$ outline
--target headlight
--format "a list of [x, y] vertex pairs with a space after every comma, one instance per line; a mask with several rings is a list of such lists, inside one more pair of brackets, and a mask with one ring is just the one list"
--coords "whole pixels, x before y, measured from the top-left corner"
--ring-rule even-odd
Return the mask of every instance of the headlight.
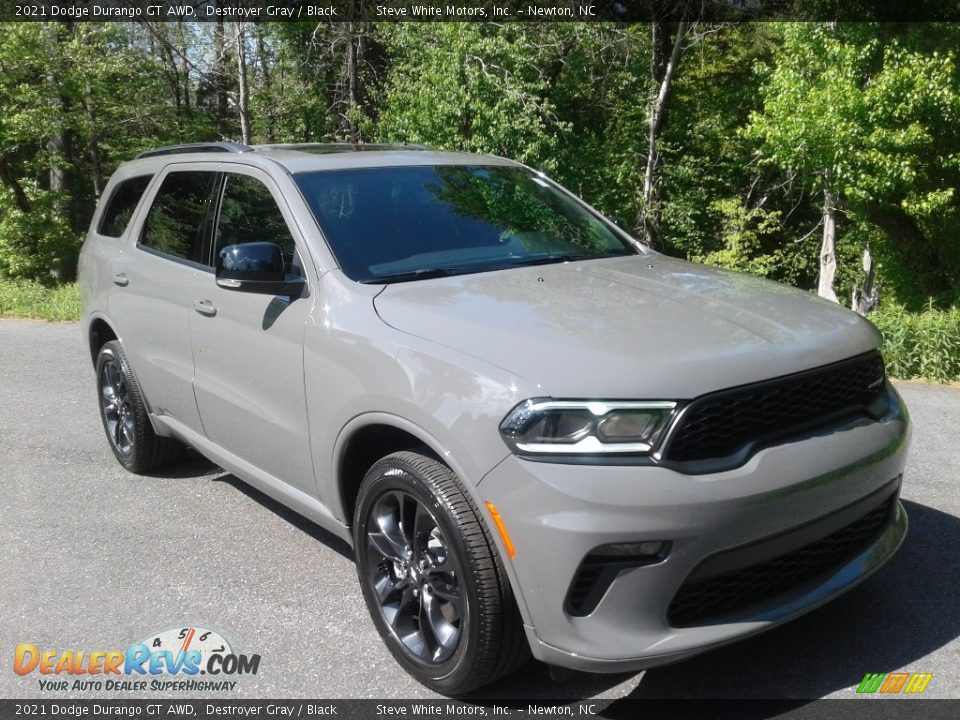
[[514, 408], [500, 424], [501, 434], [514, 452], [522, 454], [579, 454], [648, 453], [655, 448], [667, 426], [677, 403], [670, 401], [598, 401], [556, 400], [539, 398], [525, 401]]

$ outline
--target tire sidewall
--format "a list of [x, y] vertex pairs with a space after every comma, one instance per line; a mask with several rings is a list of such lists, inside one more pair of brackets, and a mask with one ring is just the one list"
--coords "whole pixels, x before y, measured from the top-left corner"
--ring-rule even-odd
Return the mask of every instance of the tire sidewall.
[[[109, 445], [118, 461], [128, 470], [137, 466], [142, 434], [141, 424], [143, 415], [140, 400], [135, 381], [132, 377], [125, 355], [118, 343], [112, 341], [103, 346], [97, 356], [96, 375], [98, 407], [101, 419], [101, 423]], [[114, 363], [123, 375], [131, 398], [134, 427], [134, 441], [129, 453], [122, 453], [111, 438], [103, 405], [102, 392], [102, 378], [104, 367], [108, 362]]]
[[[424, 684], [442, 692], [457, 687], [470, 672], [479, 637], [477, 588], [471, 570], [467, 565], [469, 556], [462, 540], [462, 535], [450, 509], [430, 482], [402, 460], [393, 458], [376, 464], [368, 473], [363, 483], [358, 499], [354, 522], [354, 543], [358, 576], [362, 592], [372, 619], [379, 633], [395, 658], [408, 672]], [[367, 580], [366, 536], [370, 511], [380, 497], [391, 490], [401, 490], [412, 495], [432, 513], [454, 555], [453, 561], [463, 600], [463, 618], [459, 645], [453, 655], [446, 661], [436, 664], [427, 664], [413, 657], [386, 622], [372, 589]]]

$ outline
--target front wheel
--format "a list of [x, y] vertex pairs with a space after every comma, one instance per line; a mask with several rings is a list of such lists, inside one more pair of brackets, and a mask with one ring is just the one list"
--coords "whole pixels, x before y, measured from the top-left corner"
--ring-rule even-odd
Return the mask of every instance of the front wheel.
[[473, 501], [450, 469], [435, 459], [413, 452], [399, 452], [382, 459], [369, 470], [360, 489], [354, 521], [354, 541], [360, 583], [371, 617], [390, 651], [405, 670], [423, 684], [446, 695], [462, 695], [513, 671], [527, 659], [528, 651], [515, 601], [498, 553]]

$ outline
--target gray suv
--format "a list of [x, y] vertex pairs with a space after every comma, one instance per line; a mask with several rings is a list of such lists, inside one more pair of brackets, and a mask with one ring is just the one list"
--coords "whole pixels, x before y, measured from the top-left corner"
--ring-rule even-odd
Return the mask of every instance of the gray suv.
[[788, 621], [850, 589], [884, 564], [903, 541], [908, 521], [898, 498], [910, 435], [906, 408], [886, 378], [874, 326], [839, 306], [772, 282], [656, 254], [541, 173], [500, 157], [436, 152], [417, 146], [329, 145], [258, 146], [212, 143], [155, 149], [118, 168], [102, 197], [81, 255], [83, 330], [94, 366], [102, 421], [112, 452], [128, 471], [148, 474], [189, 447], [353, 545], [360, 584], [373, 622], [397, 661], [418, 680], [443, 694], [464, 694], [519, 667], [530, 655], [549, 664], [596, 672], [635, 670], [672, 662]]

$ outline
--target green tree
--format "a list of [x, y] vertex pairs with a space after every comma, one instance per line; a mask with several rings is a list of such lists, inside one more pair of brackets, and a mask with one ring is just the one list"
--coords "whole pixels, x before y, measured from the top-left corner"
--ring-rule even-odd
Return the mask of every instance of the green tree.
[[911, 28], [905, 30], [865, 23], [848, 25], [799, 23], [780, 25], [781, 39], [773, 63], [759, 68], [765, 79], [762, 110], [753, 114], [745, 133], [759, 143], [759, 162], [776, 167], [820, 199], [822, 236], [819, 259], [819, 295], [834, 300], [838, 250], [838, 224], [863, 227], [871, 224], [883, 231], [887, 246], [913, 245], [913, 253], [941, 241], [924, 235], [938, 223], [956, 227], [957, 210], [956, 181], [960, 95], [954, 52], [942, 43], [943, 33]]
[[170, 103], [163, 64], [150, 54], [142, 27], [123, 23], [7, 23], [0, 27], [0, 178], [0, 275], [49, 281], [73, 279], [80, 242], [105, 182], [117, 164], [146, 147], [206, 135], [210, 126], [205, 117]]
[[70, 278], [77, 240], [69, 225], [64, 184], [51, 189], [51, 180], [61, 181], [67, 160], [64, 156], [65, 139], [74, 119], [69, 113], [70, 91], [50, 71], [50, 57], [64, 56], [62, 28], [57, 24], [24, 24], [6, 24], [0, 33], [0, 149], [0, 180], [3, 184], [0, 206], [0, 273], [8, 276], [49, 279], [51, 271]]
[[550, 27], [525, 28], [519, 24], [498, 26], [476, 23], [412, 23], [379, 27], [379, 35], [389, 57], [389, 73], [378, 98], [380, 113], [374, 133], [381, 140], [427, 143], [446, 149], [497, 153], [535, 164], [547, 164], [561, 135], [570, 128], [557, 117], [557, 110], [549, 96], [550, 76], [545, 72], [559, 46], [558, 31]]

